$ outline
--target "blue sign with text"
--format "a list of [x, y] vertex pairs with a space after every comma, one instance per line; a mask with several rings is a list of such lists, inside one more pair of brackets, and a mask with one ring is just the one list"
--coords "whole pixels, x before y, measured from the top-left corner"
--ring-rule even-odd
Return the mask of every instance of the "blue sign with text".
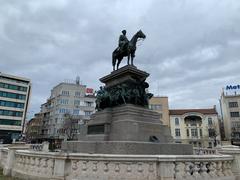
[[227, 85], [226, 88], [226, 90], [240, 90], [240, 85]]

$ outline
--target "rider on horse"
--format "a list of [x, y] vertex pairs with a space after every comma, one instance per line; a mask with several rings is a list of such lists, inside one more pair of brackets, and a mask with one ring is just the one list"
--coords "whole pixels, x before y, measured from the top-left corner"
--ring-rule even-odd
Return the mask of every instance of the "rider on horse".
[[123, 30], [122, 33], [119, 38], [119, 46], [118, 51], [119, 49], [120, 53], [123, 53], [128, 47], [129, 40], [127, 39], [126, 34], [126, 30]]

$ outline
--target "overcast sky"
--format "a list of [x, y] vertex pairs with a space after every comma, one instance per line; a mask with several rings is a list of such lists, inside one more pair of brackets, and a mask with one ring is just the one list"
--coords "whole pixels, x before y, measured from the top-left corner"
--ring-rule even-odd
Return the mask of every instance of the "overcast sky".
[[[137, 67], [150, 73], [148, 80], [150, 87], [150, 91], [156, 95], [169, 97], [170, 108], [209, 108], [218, 103], [222, 88], [229, 84], [240, 84], [240, 0], [234, 0], [112, 0], [9, 0], [0, 0], [0, 72], [30, 78], [33, 86], [29, 113], [36, 113], [40, 110], [40, 106], [50, 95], [50, 90], [56, 85], [66, 79], [74, 79], [79, 75], [83, 84], [98, 89], [101, 84], [99, 78], [111, 72], [111, 53], [117, 47], [118, 37], [123, 29], [127, 29], [127, 35], [129, 39], [140, 29], [146, 34], [147, 38], [139, 44], [136, 54], [135, 63]], [[127, 64], [125, 59], [121, 65]]]

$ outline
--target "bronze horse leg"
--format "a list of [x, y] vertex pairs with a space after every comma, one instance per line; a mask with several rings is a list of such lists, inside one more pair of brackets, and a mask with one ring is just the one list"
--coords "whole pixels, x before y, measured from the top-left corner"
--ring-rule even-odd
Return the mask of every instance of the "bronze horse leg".
[[128, 57], [127, 65], [129, 65], [130, 55], [128, 52], [128, 56], [127, 59]]
[[133, 60], [135, 56], [135, 52], [134, 50], [131, 54], [131, 65], [133, 65]]
[[116, 60], [118, 60], [117, 65], [117, 69], [119, 69], [119, 66], [123, 58], [122, 56], [120, 59], [120, 57]]

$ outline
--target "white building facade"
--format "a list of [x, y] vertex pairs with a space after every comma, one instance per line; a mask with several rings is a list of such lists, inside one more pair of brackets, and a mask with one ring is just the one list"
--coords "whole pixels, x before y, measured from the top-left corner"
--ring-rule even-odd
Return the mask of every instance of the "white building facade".
[[[41, 113], [43, 113], [44, 118], [42, 134], [43, 134], [44, 138], [63, 139], [61, 130], [63, 126], [64, 120], [64, 114], [70, 114], [75, 116], [84, 117], [84, 119], [88, 119], [91, 114], [95, 112], [95, 105], [96, 107], [95, 101], [96, 99], [94, 95], [93, 89], [88, 88], [84, 85], [79, 84], [78, 82], [74, 83], [68, 83], [64, 82], [59, 84], [52, 89], [50, 98], [41, 107]], [[83, 119], [78, 119], [81, 120]]]
[[171, 134], [174, 139], [176, 143], [184, 143], [191, 144], [196, 147], [213, 147], [220, 143], [219, 121], [217, 110], [216, 112], [215, 106], [214, 108], [208, 109], [179, 109], [171, 110], [169, 111], [170, 117], [170, 124]]
[[[240, 141], [240, 94], [239, 89], [240, 91], [240, 85], [236, 86], [226, 86], [226, 90], [222, 92], [220, 100], [220, 104], [222, 116], [223, 121], [224, 125], [225, 139], [228, 140], [236, 141]], [[231, 91], [234, 90], [234, 92]]]
[[18, 139], [24, 128], [27, 111], [30, 96], [31, 88], [31, 83], [30, 79], [25, 78], [11, 75], [2, 73], [0, 71], [0, 138], [2, 142], [6, 139]]

